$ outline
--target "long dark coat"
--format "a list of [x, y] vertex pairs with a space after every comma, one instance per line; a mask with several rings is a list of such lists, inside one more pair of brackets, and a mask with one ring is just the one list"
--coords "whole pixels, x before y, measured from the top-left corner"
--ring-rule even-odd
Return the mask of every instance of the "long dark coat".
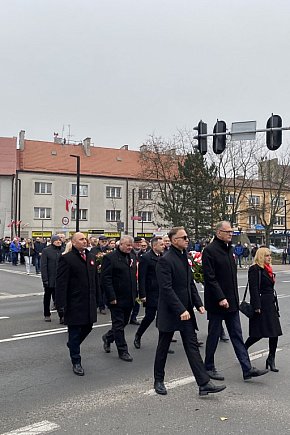
[[[237, 278], [237, 269], [231, 245], [224, 242], [216, 237], [215, 237], [213, 241], [208, 245], [205, 248], [202, 255], [202, 261], [204, 277], [204, 295], [205, 307], [208, 312], [223, 314], [226, 312], [234, 312], [239, 310], [239, 298]], [[228, 310], [219, 306], [219, 302], [224, 299], [227, 299], [229, 306]]]
[[94, 255], [90, 254], [90, 252], [86, 250], [86, 261], [82, 258], [78, 250], [73, 247], [72, 251], [61, 256], [58, 265], [56, 281], [56, 306], [58, 310], [64, 309], [64, 323], [68, 325], [85, 325], [94, 323], [97, 319], [97, 301], [99, 293], [97, 268]]
[[63, 247], [56, 247], [55, 245], [51, 244], [42, 251], [41, 262], [41, 274], [42, 280], [44, 285], [46, 285], [51, 288], [55, 288], [56, 284], [56, 278], [58, 262], [61, 256], [63, 251]]
[[105, 294], [107, 302], [109, 303], [114, 300], [117, 300], [117, 304], [121, 307], [128, 307], [133, 306], [137, 297], [137, 267], [136, 256], [132, 253], [125, 255], [117, 248], [116, 250], [104, 256], [102, 261], [101, 274], [101, 284]]
[[250, 302], [254, 309], [260, 309], [261, 313], [255, 313], [254, 317], [249, 320], [249, 336], [254, 337], [276, 337], [282, 335], [282, 332], [279, 319], [279, 314], [277, 300], [274, 290], [274, 282], [266, 271], [257, 265], [250, 266], [248, 273], [250, 298]]
[[157, 326], [160, 331], [167, 332], [178, 330], [183, 330], [184, 321], [181, 322], [180, 315], [187, 310], [190, 312], [194, 329], [198, 330], [196, 320], [193, 311], [193, 307], [200, 308], [203, 304], [193, 280], [191, 269], [186, 251], [182, 254], [178, 249], [171, 247], [169, 251], [163, 256], [159, 260], [156, 267], [156, 273], [159, 286], [158, 315], [157, 313]]
[[156, 273], [156, 266], [158, 261], [161, 257], [156, 255], [152, 249], [139, 257], [138, 277], [139, 287], [139, 294], [140, 298], [146, 297], [146, 307], [153, 307], [157, 308], [158, 304], [159, 289], [158, 284]]

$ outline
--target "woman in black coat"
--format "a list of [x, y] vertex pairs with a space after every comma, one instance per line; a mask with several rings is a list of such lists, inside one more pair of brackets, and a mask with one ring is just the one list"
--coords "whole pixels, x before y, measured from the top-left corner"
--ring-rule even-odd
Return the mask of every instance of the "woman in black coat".
[[262, 338], [269, 338], [269, 354], [266, 363], [266, 368], [270, 368], [271, 371], [278, 372], [275, 366], [275, 356], [278, 340], [278, 336], [282, 335], [282, 332], [279, 319], [279, 310], [276, 292], [274, 288], [275, 278], [271, 265], [271, 253], [268, 248], [262, 247], [257, 250], [254, 260], [254, 265], [251, 266], [248, 273], [250, 297], [250, 302], [255, 312], [254, 316], [249, 321], [249, 337], [246, 341], [245, 345], [247, 349]]

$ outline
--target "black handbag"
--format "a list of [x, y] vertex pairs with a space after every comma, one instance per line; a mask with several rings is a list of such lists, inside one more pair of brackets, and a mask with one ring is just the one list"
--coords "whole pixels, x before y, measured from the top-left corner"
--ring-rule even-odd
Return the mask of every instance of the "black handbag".
[[251, 318], [254, 316], [255, 312], [251, 304], [245, 300], [246, 298], [248, 287], [248, 283], [247, 283], [243, 298], [243, 299], [239, 306], [239, 310], [247, 317], [250, 319]]

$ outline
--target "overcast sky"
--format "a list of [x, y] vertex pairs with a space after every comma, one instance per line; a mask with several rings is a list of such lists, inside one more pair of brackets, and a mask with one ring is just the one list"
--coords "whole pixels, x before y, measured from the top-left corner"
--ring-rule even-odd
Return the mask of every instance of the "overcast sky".
[[208, 130], [212, 129], [217, 118], [225, 120], [229, 128], [233, 121], [257, 120], [259, 128], [263, 128], [272, 112], [282, 115], [284, 126], [290, 124], [290, 0], [135, 0], [0, 0], [1, 12], [0, 41], [0, 136], [17, 136], [21, 129], [26, 130], [26, 139], [53, 140], [53, 132], [68, 136], [70, 124], [71, 139], [77, 141], [89, 136], [96, 146], [119, 147], [127, 143], [131, 149], [137, 149], [152, 134], [170, 137], [181, 127], [193, 128], [201, 118], [208, 123]]

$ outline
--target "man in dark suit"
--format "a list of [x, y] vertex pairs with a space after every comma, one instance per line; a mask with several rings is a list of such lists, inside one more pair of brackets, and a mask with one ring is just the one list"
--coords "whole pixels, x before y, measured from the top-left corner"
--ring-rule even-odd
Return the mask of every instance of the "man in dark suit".
[[64, 315], [64, 324], [68, 325], [68, 341], [67, 346], [69, 347], [71, 360], [73, 365], [73, 370], [76, 375], [83, 376], [84, 372], [81, 364], [80, 345], [92, 329], [93, 324], [97, 319], [97, 302], [99, 290], [97, 268], [94, 256], [86, 249], [87, 245], [87, 241], [83, 233], [77, 232], [72, 236], [72, 250], [60, 257], [58, 265], [56, 281], [56, 306], [58, 310], [63, 309]]
[[208, 327], [208, 335], [206, 345], [205, 367], [211, 379], [224, 380], [224, 378], [216, 369], [214, 361], [214, 357], [221, 331], [223, 318], [224, 320], [237, 357], [240, 363], [243, 373], [244, 380], [263, 375], [268, 370], [259, 370], [251, 366], [249, 356], [243, 340], [239, 314], [239, 297], [237, 279], [237, 268], [231, 243], [233, 232], [230, 222], [223, 221], [217, 224], [215, 237], [213, 241], [205, 247], [202, 258], [204, 277], [204, 290], [205, 306], [209, 320]]
[[154, 237], [151, 241], [151, 250], [140, 257], [138, 272], [139, 294], [141, 298], [146, 298], [145, 307], [145, 315], [135, 335], [134, 344], [135, 348], [140, 349], [141, 345], [141, 337], [154, 320], [157, 312], [159, 290], [156, 275], [156, 265], [161, 256], [164, 251], [164, 243], [161, 237]]
[[107, 303], [111, 312], [112, 328], [102, 337], [104, 349], [106, 353], [111, 353], [110, 345], [115, 341], [118, 350], [119, 358], [127, 362], [133, 361], [133, 357], [129, 354], [127, 344], [125, 339], [124, 328], [128, 324], [133, 306], [137, 297], [137, 268], [136, 255], [132, 254], [133, 244], [133, 238], [127, 234], [121, 237], [119, 245], [116, 250], [103, 257], [101, 272], [101, 284], [105, 292]]
[[159, 294], [157, 324], [159, 331], [159, 339], [155, 357], [154, 372], [154, 386], [156, 393], [164, 395], [168, 393], [164, 384], [165, 367], [167, 354], [174, 332], [179, 329], [183, 344], [189, 363], [199, 388], [199, 394], [202, 395], [219, 392], [226, 388], [226, 385], [216, 386], [210, 381], [210, 378], [205, 369], [198, 347], [196, 331], [198, 329], [193, 310], [194, 306], [202, 315], [205, 311], [203, 305], [194, 283], [191, 269], [187, 253], [188, 239], [187, 234], [183, 227], [175, 227], [168, 233], [171, 243], [171, 247], [167, 254], [161, 257], [157, 264], [156, 271], [159, 288]]

